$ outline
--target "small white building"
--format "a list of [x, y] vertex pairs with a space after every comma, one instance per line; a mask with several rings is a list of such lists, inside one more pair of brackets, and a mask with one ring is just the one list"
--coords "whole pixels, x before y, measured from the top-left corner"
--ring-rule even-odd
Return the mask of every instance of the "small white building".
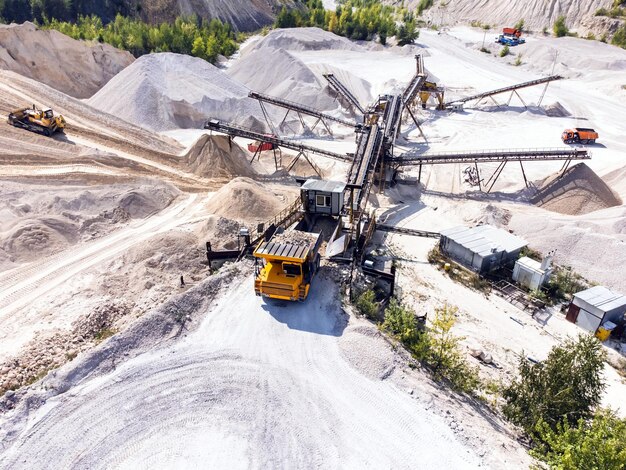
[[526, 241], [504, 230], [488, 225], [480, 225], [472, 228], [461, 226], [452, 228], [441, 231], [440, 248], [444, 254], [473, 270], [482, 273], [490, 272], [507, 265], [512, 265], [519, 256], [521, 249], [527, 245]]
[[566, 315], [567, 320], [592, 333], [595, 333], [599, 327], [609, 321], [618, 325], [626, 312], [626, 296], [612, 291], [604, 286], [596, 286], [589, 289], [574, 294], [573, 299]]
[[548, 281], [552, 271], [551, 264], [551, 256], [546, 256], [542, 263], [526, 256], [516, 260], [512, 276], [512, 279], [522, 286], [523, 286], [531, 290], [537, 290]]

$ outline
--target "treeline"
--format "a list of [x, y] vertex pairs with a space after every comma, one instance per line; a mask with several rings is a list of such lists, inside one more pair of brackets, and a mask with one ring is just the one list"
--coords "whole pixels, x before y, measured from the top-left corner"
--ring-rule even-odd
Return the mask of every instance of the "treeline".
[[77, 22], [70, 22], [44, 18], [41, 27], [49, 29], [54, 29], [75, 39], [90, 40], [107, 43], [117, 48], [129, 51], [136, 57], [153, 52], [172, 52], [191, 55], [214, 63], [219, 55], [230, 56], [237, 50], [236, 36], [229, 25], [223, 23], [217, 19], [209, 20], [201, 20], [194, 16], [186, 18], [179, 17], [172, 23], [162, 23], [158, 25], [153, 25], [118, 14], [113, 21], [105, 25], [100, 18], [94, 15], [88, 16], [79, 16]]
[[32, 21], [43, 22], [45, 18], [56, 19], [63, 21], [77, 21], [79, 17], [94, 14], [103, 19], [105, 23], [113, 20], [119, 14], [132, 17], [140, 13], [140, 6], [132, 7], [130, 1], [126, 0], [0, 0], [0, 18], [9, 23], [12, 22], [21, 23], [25, 21]]
[[390, 6], [383, 5], [377, 0], [347, 0], [338, 5], [335, 11], [325, 10], [321, 0], [307, 0], [303, 5], [303, 9], [288, 9], [284, 6], [276, 18], [275, 27], [282, 28], [307, 27], [312, 26], [321, 28], [347, 38], [358, 40], [371, 40], [377, 35], [381, 44], [385, 44], [388, 37], [396, 36], [400, 45], [411, 43], [419, 36], [414, 15], [405, 10], [400, 10]]

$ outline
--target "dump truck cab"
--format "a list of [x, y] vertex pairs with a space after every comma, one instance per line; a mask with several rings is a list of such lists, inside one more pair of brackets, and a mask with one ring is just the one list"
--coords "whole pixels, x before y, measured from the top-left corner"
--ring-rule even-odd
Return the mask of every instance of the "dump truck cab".
[[254, 252], [254, 256], [262, 263], [256, 268], [255, 289], [256, 295], [277, 299], [294, 301], [298, 300], [303, 301], [308, 295], [312, 279], [319, 269], [320, 260], [319, 249], [322, 238], [322, 233], [313, 233], [296, 230], [274, 234], [269, 241], [261, 241]]
[[594, 144], [599, 136], [597, 132], [593, 129], [589, 128], [574, 128], [572, 129], [567, 129], [563, 132], [561, 137], [563, 142], [568, 144], [573, 143], [590, 144]]

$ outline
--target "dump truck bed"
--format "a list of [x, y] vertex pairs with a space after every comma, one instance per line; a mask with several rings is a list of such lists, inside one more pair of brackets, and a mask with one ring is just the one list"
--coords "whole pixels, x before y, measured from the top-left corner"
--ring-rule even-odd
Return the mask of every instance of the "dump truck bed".
[[275, 234], [269, 241], [261, 243], [254, 253], [254, 256], [287, 261], [301, 261], [307, 259], [310, 253], [318, 250], [321, 240], [321, 233], [316, 233], [304, 232], [296, 230], [291, 230], [279, 234]]

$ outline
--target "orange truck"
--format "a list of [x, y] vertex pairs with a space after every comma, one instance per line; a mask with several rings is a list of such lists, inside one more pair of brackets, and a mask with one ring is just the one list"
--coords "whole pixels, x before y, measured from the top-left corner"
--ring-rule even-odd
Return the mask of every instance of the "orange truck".
[[522, 33], [521, 31], [515, 28], [505, 28], [507, 27], [503, 28], [503, 34], [509, 36], [513, 36], [519, 39]]
[[594, 129], [588, 128], [574, 128], [572, 129], [566, 129], [562, 134], [562, 141], [567, 144], [573, 143], [590, 144], [594, 144], [599, 135]]

